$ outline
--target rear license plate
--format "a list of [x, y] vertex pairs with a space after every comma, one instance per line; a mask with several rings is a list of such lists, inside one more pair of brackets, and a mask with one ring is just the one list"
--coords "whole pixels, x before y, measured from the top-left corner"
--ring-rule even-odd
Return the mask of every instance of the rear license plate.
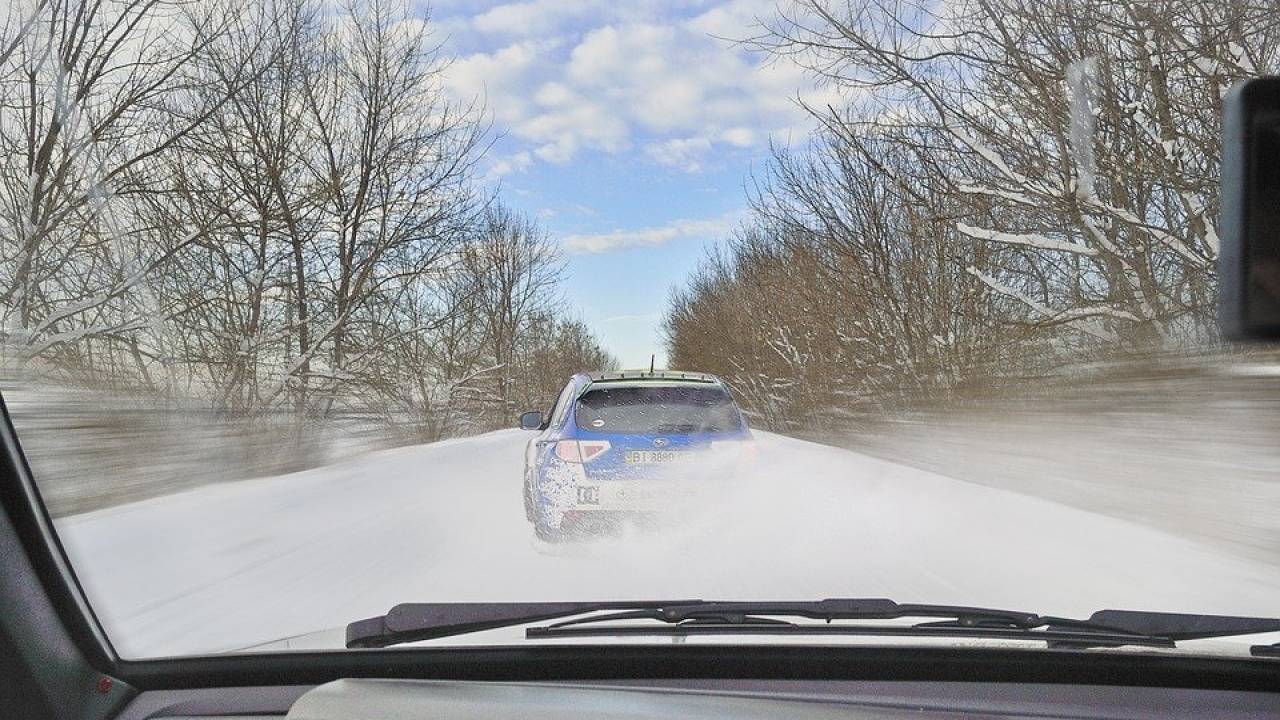
[[693, 453], [680, 451], [645, 450], [641, 451], [627, 451], [625, 457], [625, 463], [629, 465], [663, 464], [682, 462], [692, 459]]
[[656, 511], [668, 509], [672, 504], [688, 495], [689, 487], [668, 483], [643, 482], [639, 483], [613, 482], [600, 486], [600, 505], [601, 509], [626, 510], [647, 510]]
[[643, 511], [666, 512], [671, 510], [674, 505], [702, 498], [710, 499], [707, 489], [694, 484], [680, 482], [648, 481], [635, 482], [613, 481], [590, 486], [576, 485], [577, 497], [576, 509], [594, 511]]

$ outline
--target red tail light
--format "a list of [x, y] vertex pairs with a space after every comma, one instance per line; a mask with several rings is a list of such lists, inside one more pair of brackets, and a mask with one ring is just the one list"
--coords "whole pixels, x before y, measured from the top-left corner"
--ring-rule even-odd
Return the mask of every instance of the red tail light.
[[608, 441], [584, 441], [564, 440], [556, 443], [555, 453], [558, 458], [566, 462], [579, 463], [587, 462], [601, 455], [611, 449]]
[[606, 441], [580, 441], [579, 444], [581, 452], [582, 462], [587, 462], [607, 452], [610, 448], [610, 443]]
[[558, 441], [555, 447], [555, 453], [558, 458], [567, 462], [579, 463], [582, 461], [579, 447], [577, 441]]

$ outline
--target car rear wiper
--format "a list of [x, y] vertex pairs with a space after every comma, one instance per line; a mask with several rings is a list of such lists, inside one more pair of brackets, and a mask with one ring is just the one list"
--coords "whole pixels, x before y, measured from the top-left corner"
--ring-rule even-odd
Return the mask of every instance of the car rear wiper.
[[[1280, 619], [1101, 610], [1085, 621], [1016, 611], [944, 605], [902, 604], [879, 598], [850, 598], [815, 601], [731, 602], [697, 600], [523, 603], [429, 603], [396, 605], [387, 615], [354, 622], [347, 626], [347, 648], [376, 648], [564, 618], [563, 622], [526, 629], [527, 639], [599, 636], [793, 634], [918, 635], [1043, 641], [1057, 647], [1135, 646], [1176, 647], [1176, 641], [1280, 631]], [[836, 620], [886, 620], [905, 618], [936, 618], [909, 626], [831, 624]], [[806, 618], [826, 623], [796, 623], [780, 618]], [[640, 624], [617, 624], [637, 620], [652, 621]]]

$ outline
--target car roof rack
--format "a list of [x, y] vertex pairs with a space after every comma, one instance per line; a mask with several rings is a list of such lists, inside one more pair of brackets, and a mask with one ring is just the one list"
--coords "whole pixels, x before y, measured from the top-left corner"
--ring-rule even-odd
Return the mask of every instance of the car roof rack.
[[592, 383], [605, 383], [610, 382], [654, 380], [691, 382], [715, 384], [721, 383], [719, 379], [712, 374], [692, 372], [661, 370], [657, 371], [639, 370], [622, 370], [620, 371], [606, 371], [587, 373], [588, 377]]

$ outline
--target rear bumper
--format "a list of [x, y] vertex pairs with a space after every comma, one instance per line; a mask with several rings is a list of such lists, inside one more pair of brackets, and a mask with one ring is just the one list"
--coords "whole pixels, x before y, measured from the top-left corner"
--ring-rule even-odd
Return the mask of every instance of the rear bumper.
[[573, 503], [570, 509], [582, 512], [613, 513], [622, 514], [651, 513], [662, 514], [684, 505], [704, 500], [713, 496], [712, 488], [709, 483], [684, 482], [667, 480], [606, 480], [600, 481], [584, 478], [575, 485]]
[[689, 508], [712, 506], [729, 491], [746, 470], [750, 459], [735, 448], [732, 454], [705, 453], [694, 462], [673, 464], [633, 465], [561, 462], [553, 459], [544, 466], [537, 479], [534, 495], [543, 527], [558, 528], [565, 522], [595, 518], [602, 524], [673, 515]]
[[548, 503], [542, 510], [541, 525], [569, 535], [591, 535], [612, 534], [627, 528], [653, 528], [678, 525], [706, 508], [714, 507], [726, 490], [723, 482], [684, 483], [680, 484], [639, 481], [617, 481], [593, 482], [588, 480], [572, 486], [574, 496], [559, 504]]

